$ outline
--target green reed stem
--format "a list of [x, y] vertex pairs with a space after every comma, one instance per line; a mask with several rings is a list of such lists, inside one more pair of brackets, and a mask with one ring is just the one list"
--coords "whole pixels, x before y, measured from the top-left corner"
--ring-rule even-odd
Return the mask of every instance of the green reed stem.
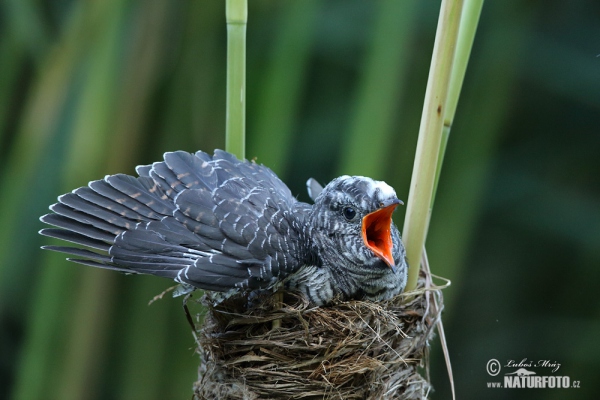
[[227, 46], [227, 88], [226, 111], [226, 150], [241, 159], [245, 158], [245, 110], [246, 88], [246, 31], [248, 11], [247, 0], [226, 0]]
[[409, 195], [405, 222], [403, 230], [403, 236], [407, 254], [407, 259], [410, 266], [406, 291], [413, 290], [416, 286], [421, 257], [426, 235], [437, 167], [438, 155], [441, 147], [444, 118], [448, 105], [447, 101], [454, 58], [463, 4], [463, 0], [443, 0], [441, 6], [425, 98]]

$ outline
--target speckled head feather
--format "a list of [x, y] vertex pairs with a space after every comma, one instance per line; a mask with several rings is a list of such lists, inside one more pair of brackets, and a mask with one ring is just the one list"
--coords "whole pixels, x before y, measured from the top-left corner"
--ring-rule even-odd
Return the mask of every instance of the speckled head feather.
[[383, 181], [377, 181], [367, 177], [359, 176], [351, 176], [345, 175], [334, 179], [327, 185], [315, 200], [315, 204], [325, 207], [338, 207], [346, 204], [354, 206], [364, 210], [377, 210], [383, 202], [392, 199], [397, 199], [394, 189]]
[[[41, 234], [70, 242], [76, 246], [44, 246], [44, 248], [69, 254], [74, 262], [129, 273], [149, 274], [170, 278], [189, 287], [219, 292], [243, 292], [269, 288], [282, 281], [288, 289], [302, 291], [314, 305], [324, 305], [335, 299], [367, 298], [375, 300], [386, 299], [402, 291], [406, 280], [406, 267], [404, 252], [398, 231], [391, 223], [391, 207], [383, 217], [373, 218], [369, 232], [364, 233], [361, 217], [398, 203], [394, 190], [388, 184], [363, 177], [339, 177], [326, 186], [316, 198], [313, 206], [297, 201], [283, 182], [267, 167], [238, 159], [226, 152], [217, 150], [213, 156], [200, 152], [193, 154], [180, 151], [165, 154], [164, 161], [137, 168], [138, 178], [121, 174], [109, 176], [59, 197], [58, 202], [50, 207], [53, 213], [40, 217], [42, 221], [56, 227], [40, 230]], [[376, 250], [383, 246], [375, 243], [387, 235], [394, 270]]]

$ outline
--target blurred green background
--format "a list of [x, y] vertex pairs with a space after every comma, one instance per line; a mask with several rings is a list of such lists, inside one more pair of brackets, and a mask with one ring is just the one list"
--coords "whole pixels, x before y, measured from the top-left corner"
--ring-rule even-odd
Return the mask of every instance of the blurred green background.
[[[193, 353], [194, 343], [179, 300], [168, 298], [148, 306], [148, 301], [172, 283], [154, 277], [130, 277], [67, 263], [62, 255], [38, 250], [50, 241], [36, 234], [42, 226], [38, 219], [58, 195], [111, 173], [134, 173], [134, 165], [154, 162], [168, 150], [207, 151], [224, 147], [225, 35], [224, 1], [144, 0], [2, 0], [0, 10], [0, 399], [188, 399], [197, 373], [198, 358]], [[433, 272], [454, 282], [445, 292], [446, 308], [444, 320], [459, 398], [562, 399], [598, 399], [597, 373], [600, 369], [600, 304], [594, 284], [600, 281], [600, 7], [596, 0], [486, 1], [441, 176], [427, 247]], [[271, 167], [302, 200], [308, 201], [303, 182], [311, 176], [324, 183], [343, 173], [368, 175], [389, 182], [406, 201], [439, 6], [439, 1], [285, 0], [250, 0], [247, 59], [247, 156]], [[549, 360], [562, 364], [557, 373], [581, 382], [581, 389], [528, 390], [488, 389], [485, 382], [502, 380], [488, 376], [485, 363], [491, 360]], [[431, 398], [449, 399], [449, 387], [438, 343], [432, 349], [432, 378], [436, 389]], [[398, 226], [403, 224], [403, 209], [394, 217]]]

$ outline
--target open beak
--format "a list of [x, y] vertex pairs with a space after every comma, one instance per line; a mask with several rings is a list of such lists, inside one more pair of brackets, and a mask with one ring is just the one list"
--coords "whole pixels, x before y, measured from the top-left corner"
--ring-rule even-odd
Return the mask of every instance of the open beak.
[[365, 245], [387, 264], [395, 274], [396, 270], [395, 262], [393, 256], [393, 244], [391, 234], [392, 215], [395, 209], [399, 204], [403, 204], [399, 199], [393, 199], [382, 203], [381, 208], [363, 217], [362, 222], [362, 235]]

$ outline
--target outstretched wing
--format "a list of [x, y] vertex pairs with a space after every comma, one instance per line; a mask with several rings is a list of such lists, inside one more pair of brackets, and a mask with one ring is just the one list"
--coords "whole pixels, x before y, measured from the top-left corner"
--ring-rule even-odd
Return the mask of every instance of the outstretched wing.
[[122, 174], [109, 176], [59, 197], [59, 202], [49, 208], [54, 212], [40, 218], [43, 222], [58, 227], [44, 229], [39, 233], [73, 243], [79, 246], [47, 246], [43, 248], [63, 252], [76, 257], [69, 260], [88, 265], [125, 272], [158, 275], [207, 290], [227, 291], [233, 288], [251, 289], [268, 287], [293, 272], [311, 259], [309, 246], [304, 235], [304, 219], [309, 206], [296, 201], [285, 184], [268, 168], [248, 161], [240, 161], [227, 152], [217, 150], [212, 157], [202, 152], [192, 154], [181, 151], [164, 154], [164, 161], [137, 168], [138, 178]]

